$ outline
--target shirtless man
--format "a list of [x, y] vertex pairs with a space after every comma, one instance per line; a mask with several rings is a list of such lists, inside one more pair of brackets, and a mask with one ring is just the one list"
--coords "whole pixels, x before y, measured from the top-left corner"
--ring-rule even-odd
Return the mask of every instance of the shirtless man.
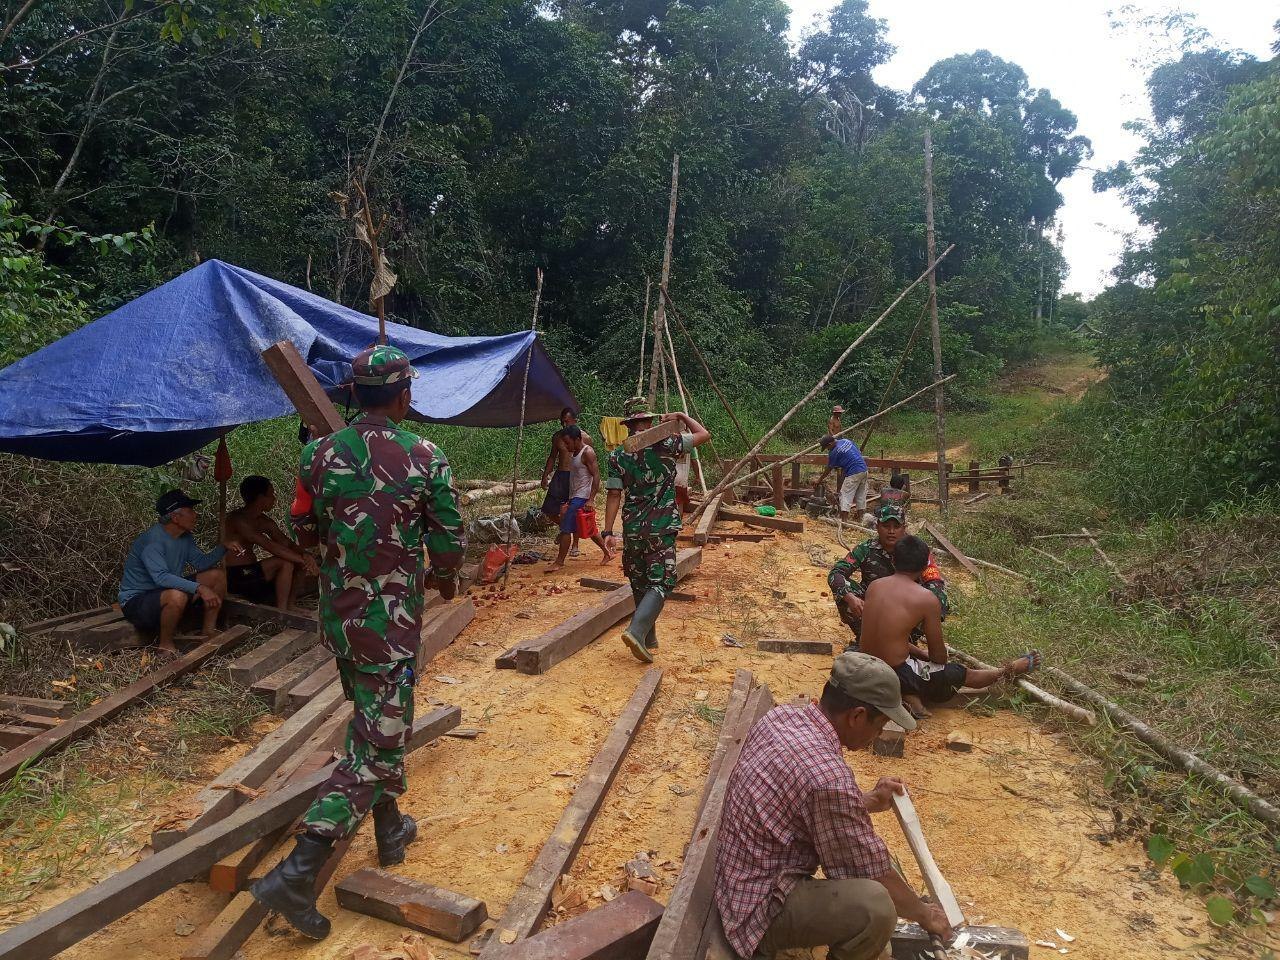
[[[576, 426], [568, 426], [563, 431], [568, 439], [572, 455], [570, 461], [570, 486], [569, 499], [560, 519], [560, 533], [558, 537], [558, 558], [545, 572], [555, 572], [563, 568], [570, 549], [570, 544], [577, 541], [577, 518], [580, 511], [594, 504], [601, 483], [597, 456], [593, 448], [586, 443], [585, 434]], [[602, 565], [613, 561], [614, 555], [598, 531], [590, 538], [603, 552]]]
[[[316, 576], [319, 571], [315, 559], [294, 543], [268, 515], [277, 503], [271, 480], [261, 476], [246, 476], [239, 488], [245, 505], [227, 515], [227, 532], [247, 546], [239, 552], [228, 553], [226, 561], [229, 592], [257, 601], [269, 595], [273, 585], [276, 607], [287, 611], [296, 597], [300, 579], [296, 575], [299, 569]], [[254, 549], [256, 545], [270, 554], [259, 562]]]
[[[570, 427], [576, 427], [578, 416], [574, 409], [567, 407], [560, 412], [561, 429], [553, 433], [551, 448], [544, 467], [541, 485], [547, 492], [541, 510], [546, 517], [558, 521], [562, 518], [570, 499], [570, 465], [573, 455], [567, 432]], [[573, 534], [571, 555], [578, 556], [578, 537]], [[589, 446], [591, 441], [590, 435], [582, 430], [583, 441]]]
[[[895, 572], [872, 583], [867, 589], [862, 616], [861, 651], [884, 660], [898, 675], [905, 705], [917, 717], [929, 716], [924, 703], [942, 703], [952, 698], [961, 687], [980, 689], [988, 687], [1003, 679], [1026, 674], [1038, 667], [1041, 654], [1034, 650], [1006, 663], [1001, 668], [970, 669], [949, 660], [941, 625], [941, 605], [937, 595], [920, 585], [919, 579], [928, 564], [929, 548], [920, 538], [908, 534], [897, 541], [893, 554]], [[909, 634], [922, 623], [927, 643], [927, 652], [911, 643]]]

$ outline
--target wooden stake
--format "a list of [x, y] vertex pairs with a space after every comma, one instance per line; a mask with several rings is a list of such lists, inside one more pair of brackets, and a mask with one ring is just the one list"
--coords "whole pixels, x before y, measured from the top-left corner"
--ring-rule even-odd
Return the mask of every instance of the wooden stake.
[[[937, 301], [936, 273], [931, 270], [928, 278], [932, 344], [934, 361], [933, 368], [933, 377], [935, 384], [935, 410], [938, 468], [938, 482], [941, 514], [945, 518], [948, 512], [949, 487], [946, 476], [945, 406], [943, 386], [938, 382], [942, 376], [942, 359]], [[931, 131], [926, 129], [924, 137], [927, 241], [927, 257], [930, 262], [934, 262], [936, 241], [935, 234], [933, 182], [933, 161]]]
[[673, 156], [667, 227], [665, 239], [663, 260], [659, 287], [661, 295], [654, 315], [653, 342], [648, 399], [651, 408], [656, 404], [658, 379], [664, 350], [665, 307], [666, 303], [664, 296], [668, 288], [677, 205], [679, 170], [679, 153]]
[[949, 884], [938, 867], [924, 837], [921, 822], [908, 793], [891, 793], [895, 814], [910, 848], [923, 876], [927, 888], [934, 901], [941, 907], [949, 924], [954, 928], [965, 924], [965, 918]]
[[[536, 327], [540, 305], [540, 301], [543, 284], [543, 271], [539, 268], [536, 273], [535, 300], [530, 330], [535, 338], [530, 344], [526, 359], [522, 388], [520, 417], [513, 461], [510, 501], [510, 518], [506, 546], [509, 554], [513, 536], [511, 527], [515, 525], [515, 503], [517, 492], [520, 458], [526, 415], [528, 383], [533, 353], [536, 345]], [[507, 582], [511, 565], [509, 561], [503, 567], [503, 582], [504, 588]]]

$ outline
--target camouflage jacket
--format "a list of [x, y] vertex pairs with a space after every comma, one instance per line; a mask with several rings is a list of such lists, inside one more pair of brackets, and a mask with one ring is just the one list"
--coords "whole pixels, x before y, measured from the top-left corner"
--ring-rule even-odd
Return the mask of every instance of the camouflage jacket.
[[630, 455], [620, 446], [609, 456], [606, 488], [626, 491], [622, 512], [622, 530], [624, 538], [645, 538], [653, 536], [677, 536], [682, 526], [681, 516], [675, 500], [676, 461], [689, 447], [689, 434], [681, 434]]
[[447, 577], [461, 565], [465, 544], [463, 525], [447, 459], [434, 445], [381, 416], [361, 415], [345, 428], [306, 445], [301, 455], [297, 497], [290, 513], [295, 533], [318, 535], [325, 553], [320, 568], [319, 613], [324, 644], [337, 656], [361, 664], [386, 664], [416, 656], [419, 647], [424, 584], [424, 544], [434, 571]]
[[[891, 555], [880, 543], [878, 537], [873, 536], [856, 546], [841, 560], [834, 565], [828, 576], [828, 583], [835, 599], [840, 602], [850, 592], [864, 598], [868, 586], [877, 579], [892, 575], [895, 571]], [[946, 591], [946, 584], [931, 550], [927, 565], [920, 578], [921, 584], [939, 597], [943, 618], [949, 613], [949, 602]], [[860, 582], [854, 579], [855, 574], [860, 575]]]

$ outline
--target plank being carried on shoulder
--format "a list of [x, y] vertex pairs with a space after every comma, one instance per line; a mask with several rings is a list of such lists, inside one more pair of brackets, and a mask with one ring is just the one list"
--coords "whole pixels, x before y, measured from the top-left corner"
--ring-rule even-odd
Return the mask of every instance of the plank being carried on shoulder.
[[653, 446], [671, 437], [679, 436], [685, 429], [679, 418], [661, 422], [655, 426], [627, 437], [623, 444], [624, 451], [631, 454]]

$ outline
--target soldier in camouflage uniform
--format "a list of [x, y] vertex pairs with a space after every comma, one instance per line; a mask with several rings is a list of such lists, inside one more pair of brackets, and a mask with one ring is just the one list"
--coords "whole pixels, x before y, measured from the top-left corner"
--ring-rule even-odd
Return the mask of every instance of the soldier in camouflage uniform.
[[[344, 692], [354, 706], [343, 755], [304, 816], [304, 829], [292, 854], [252, 888], [253, 895], [303, 933], [319, 940], [329, 933], [329, 922], [315, 907], [314, 880], [336, 841], [349, 836], [372, 808], [380, 863], [384, 866], [400, 863], [417, 833], [415, 820], [399, 811], [395, 799], [405, 791], [404, 747], [413, 723], [415, 664], [419, 646], [425, 586], [429, 584], [451, 599], [466, 543], [447, 458], [435, 446], [399, 425], [409, 411], [411, 380], [417, 376], [405, 354], [389, 346], [366, 349], [353, 362], [354, 396], [362, 411], [348, 427], [304, 446], [291, 520], [301, 545], [322, 544], [319, 615], [323, 643], [335, 656]], [[432, 565], [429, 578], [424, 576], [424, 547]]]
[[[828, 580], [838, 615], [856, 636], [847, 648], [856, 650], [861, 633], [863, 601], [868, 587], [872, 582], [895, 572], [892, 556], [894, 547], [905, 531], [905, 512], [902, 504], [890, 503], [880, 507], [876, 514], [877, 534], [857, 545], [830, 570]], [[938, 596], [944, 620], [949, 610], [946, 584], [931, 550], [919, 583]], [[855, 574], [860, 575], [860, 581], [854, 579]]]
[[[679, 420], [687, 431], [632, 454], [620, 447], [611, 454], [608, 462], [606, 515], [604, 539], [610, 551], [616, 543], [613, 528], [621, 504], [623, 521], [623, 570], [629, 580], [637, 608], [630, 623], [623, 633], [623, 640], [636, 658], [650, 663], [658, 643], [654, 626], [668, 595], [676, 585], [676, 539], [682, 524], [675, 497], [676, 461], [682, 455], [711, 438], [709, 432], [686, 414], [677, 412], [663, 415], [661, 420]], [[657, 419], [642, 396], [626, 401], [622, 422], [633, 434], [649, 428]]]

